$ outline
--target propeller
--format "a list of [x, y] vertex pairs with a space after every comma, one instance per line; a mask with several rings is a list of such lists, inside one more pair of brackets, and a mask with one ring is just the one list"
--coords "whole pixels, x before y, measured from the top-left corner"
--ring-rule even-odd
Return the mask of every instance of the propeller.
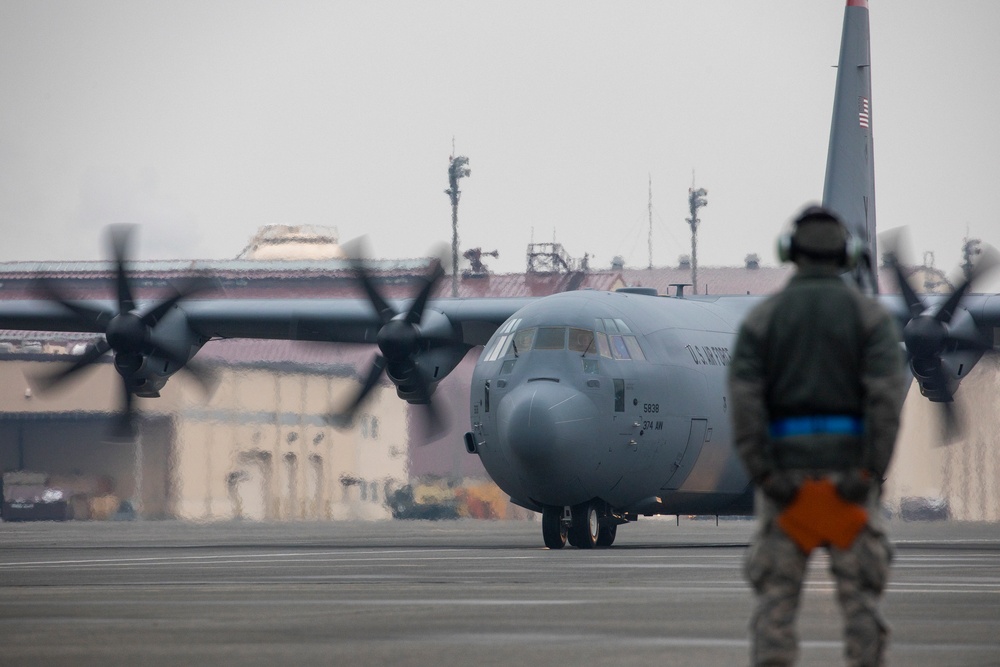
[[955, 407], [954, 394], [958, 384], [954, 377], [954, 372], [943, 355], [949, 353], [967, 352], [973, 355], [973, 363], [984, 353], [992, 349], [992, 345], [977, 328], [974, 320], [961, 306], [962, 300], [977, 280], [1000, 264], [1000, 255], [992, 248], [985, 248], [975, 265], [968, 271], [964, 281], [933, 311], [908, 283], [900, 259], [901, 233], [883, 234], [883, 246], [889, 250], [885, 255], [886, 262], [892, 268], [907, 308], [909, 318], [903, 329], [903, 336], [908, 362], [924, 396], [941, 406], [944, 429], [945, 443], [950, 443], [961, 437], [961, 423]]
[[173, 294], [139, 311], [126, 269], [129, 253], [129, 245], [134, 226], [120, 224], [109, 226], [109, 237], [115, 273], [116, 307], [112, 308], [83, 304], [71, 301], [48, 279], [37, 280], [37, 287], [52, 301], [58, 303], [75, 315], [79, 330], [104, 334], [104, 338], [92, 343], [78, 359], [53, 372], [35, 375], [30, 380], [41, 391], [51, 390], [71, 380], [100, 360], [109, 351], [114, 353], [114, 365], [122, 380], [122, 407], [115, 428], [117, 434], [127, 436], [134, 435], [134, 396], [157, 391], [146, 386], [147, 378], [139, 373], [147, 356], [156, 355], [192, 375], [207, 392], [211, 392], [217, 382], [214, 374], [204, 366], [190, 361], [187, 357], [157, 343], [152, 336], [153, 328], [177, 303], [208, 286], [205, 280], [193, 279], [173, 288]]
[[422, 358], [437, 351], [453, 352], [461, 358], [467, 350], [445, 316], [425, 318], [425, 310], [431, 294], [445, 274], [442, 260], [438, 260], [429, 274], [421, 279], [416, 295], [405, 312], [397, 312], [381, 295], [364, 260], [364, 238], [342, 245], [348, 254], [354, 275], [379, 318], [380, 328], [375, 339], [379, 349], [359, 390], [343, 408], [328, 416], [328, 422], [339, 428], [346, 428], [353, 422], [353, 418], [385, 372], [396, 387], [398, 394], [409, 402], [423, 406], [426, 415], [429, 435], [440, 433], [447, 424], [432, 399], [435, 388], [427, 370], [421, 364]]

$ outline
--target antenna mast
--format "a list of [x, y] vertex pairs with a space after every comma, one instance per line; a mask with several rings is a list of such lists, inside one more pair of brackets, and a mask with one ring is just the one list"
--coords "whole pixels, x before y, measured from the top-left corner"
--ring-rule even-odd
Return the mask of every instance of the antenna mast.
[[653, 267], [652, 251], [653, 253], [652, 234], [652, 226], [653, 222], [652, 209], [652, 198], [651, 175], [649, 173], [649, 187], [648, 210], [649, 221], [648, 236], [648, 268], [650, 271]]
[[697, 295], [698, 291], [697, 273], [697, 229], [700, 221], [697, 215], [698, 209], [707, 205], [707, 201], [705, 198], [708, 192], [703, 188], [695, 188], [694, 176], [692, 182], [692, 186], [689, 190], [689, 208], [691, 217], [686, 219], [691, 228], [692, 234], [692, 292]]
[[448, 174], [450, 188], [444, 191], [450, 198], [452, 209], [452, 288], [451, 293], [452, 297], [458, 297], [458, 248], [459, 244], [458, 233], [458, 204], [461, 193], [458, 186], [458, 181], [462, 178], [471, 175], [471, 170], [466, 166], [470, 160], [464, 156], [454, 156], [454, 138], [452, 154], [449, 158], [449, 165]]

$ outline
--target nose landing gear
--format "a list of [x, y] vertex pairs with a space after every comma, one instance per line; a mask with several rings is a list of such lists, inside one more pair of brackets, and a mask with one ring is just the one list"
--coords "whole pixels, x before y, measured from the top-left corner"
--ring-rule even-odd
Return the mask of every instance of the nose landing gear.
[[566, 508], [547, 506], [542, 509], [542, 528], [545, 545], [551, 549], [561, 549], [568, 541], [570, 545], [583, 549], [611, 546], [615, 539], [619, 520], [604, 501], [594, 500]]

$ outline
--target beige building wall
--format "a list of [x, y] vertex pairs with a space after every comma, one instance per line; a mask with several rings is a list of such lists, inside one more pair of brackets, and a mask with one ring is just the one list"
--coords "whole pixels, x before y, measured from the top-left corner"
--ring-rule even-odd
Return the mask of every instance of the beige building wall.
[[[356, 418], [354, 428], [340, 431], [326, 423], [323, 416], [357, 389], [357, 380], [312, 372], [279, 372], [269, 369], [218, 368], [218, 387], [209, 397], [183, 373], [170, 379], [158, 399], [135, 399], [142, 418], [139, 443], [108, 443], [101, 420], [81, 434], [72, 419], [81, 412], [108, 414], [118, 409], [120, 379], [110, 364], [102, 364], [59, 393], [29, 392], [25, 375], [54, 367], [50, 362], [0, 362], [0, 412], [68, 416], [70, 420], [50, 428], [43, 417], [1, 431], [8, 442], [0, 442], [4, 469], [15, 469], [19, 454], [14, 449], [59, 452], [58, 458], [32, 455], [30, 465], [42, 472], [77, 470], [114, 477], [115, 495], [134, 500], [144, 514], [199, 520], [385, 519], [392, 516], [384, 502], [388, 494], [408, 483], [406, 405], [387, 384], [377, 386]], [[53, 443], [67, 443], [62, 449], [53, 449]]]
[[[383, 519], [392, 516], [384, 503], [387, 494], [408, 483], [405, 403], [396, 400], [390, 387], [378, 386], [357, 417], [353, 430], [337, 430], [323, 420], [335, 404], [357, 389], [356, 381], [313, 373], [277, 373], [269, 369], [222, 369], [218, 390], [206, 401], [190, 383], [176, 390], [184, 395], [177, 401], [176, 474], [178, 485], [176, 516], [189, 519], [239, 518], [257, 520], [330, 519]], [[392, 400], [383, 400], [387, 392]]]
[[911, 387], [904, 406], [902, 424], [895, 457], [888, 476], [886, 499], [892, 508], [898, 508], [902, 497], [938, 498], [946, 500], [952, 517], [961, 520], [1000, 521], [1000, 432], [997, 428], [1000, 387], [1000, 360], [989, 356], [983, 358], [961, 385], [956, 394], [955, 408], [963, 425], [962, 437], [947, 445], [942, 443], [941, 407], [931, 403], [921, 395], [915, 383]]

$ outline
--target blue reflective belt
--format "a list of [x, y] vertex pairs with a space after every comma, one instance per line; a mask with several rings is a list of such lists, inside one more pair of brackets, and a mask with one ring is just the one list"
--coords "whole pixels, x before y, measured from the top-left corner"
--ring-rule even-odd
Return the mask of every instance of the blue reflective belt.
[[862, 435], [864, 431], [864, 423], [861, 418], [847, 415], [817, 415], [813, 416], [802, 416], [792, 417], [776, 420], [770, 424], [769, 431], [772, 438], [780, 438], [793, 436], [826, 434], [837, 435]]

